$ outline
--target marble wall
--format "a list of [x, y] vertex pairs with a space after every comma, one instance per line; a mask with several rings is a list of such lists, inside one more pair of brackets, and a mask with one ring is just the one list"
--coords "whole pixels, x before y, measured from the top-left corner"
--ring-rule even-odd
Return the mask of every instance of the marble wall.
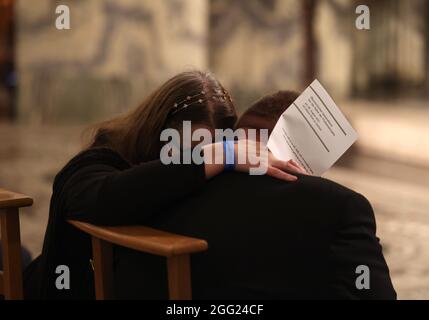
[[[163, 1], [117, 0], [18, 0], [17, 5], [18, 22], [17, 29], [17, 58], [19, 81], [19, 91], [18, 110], [20, 119], [33, 123], [69, 123], [93, 121], [116, 113], [135, 105], [155, 86], [169, 77], [185, 69], [207, 68], [208, 1], [202, 0], [171, 0]], [[57, 30], [55, 26], [55, 10], [58, 4], [65, 4], [69, 6], [71, 15], [71, 30]]]
[[266, 93], [281, 89], [300, 89], [302, 85], [303, 70], [304, 64], [303, 57], [304, 49], [301, 1], [291, 0], [251, 0], [211, 0], [210, 37], [210, 66], [238, 98], [240, 108], [244, 109], [255, 99]]
[[[19, 81], [18, 110], [20, 120], [32, 123], [85, 123], [107, 117], [134, 106], [153, 88], [180, 71], [198, 68], [212, 70], [230, 91], [240, 111], [244, 110], [256, 99], [266, 93], [281, 89], [302, 90], [306, 66], [305, 53], [306, 48], [302, 6], [303, 0], [55, 0], [26, 0], [17, 0], [17, 60]], [[336, 100], [348, 99], [358, 91], [379, 90], [372, 80], [381, 74], [388, 77], [392, 67], [384, 63], [383, 50], [392, 46], [383, 44], [385, 39], [400, 39], [396, 49], [387, 52], [397, 60], [398, 73], [406, 82], [425, 83], [425, 46], [422, 15], [417, 19], [425, 0], [395, 1], [402, 4], [398, 13], [398, 31], [392, 36], [385, 32], [379, 18], [393, 2], [386, 0], [318, 0], [314, 24], [316, 75]], [[356, 6], [362, 3], [371, 7], [372, 31], [360, 31], [355, 28]], [[56, 30], [55, 25], [55, 7], [60, 4], [69, 5], [71, 12], [71, 30]]]
[[335, 99], [340, 99], [348, 97], [351, 93], [352, 88], [353, 68], [353, 45], [352, 36], [355, 32], [362, 33], [366, 31], [358, 31], [355, 27], [355, 10], [356, 6], [353, 1], [347, 0], [325, 0], [319, 2], [317, 10], [318, 14], [316, 20], [316, 25], [315, 30], [317, 42], [317, 76]]
[[[37, 5], [32, 0], [17, 0], [18, 21], [17, 30], [17, 59], [19, 79], [18, 111], [20, 121], [34, 123], [85, 123], [106, 117], [136, 105], [150, 90], [173, 74], [184, 70], [198, 68], [212, 70], [230, 90], [240, 110], [245, 109], [254, 99], [267, 92], [279, 89], [300, 89], [302, 84], [303, 63], [302, 58], [304, 48], [302, 39], [301, 6], [298, 0], [165, 0], [161, 1], [143, 0], [38, 0]], [[55, 25], [55, 7], [60, 4], [69, 5], [71, 14], [71, 30], [56, 30]]]
[[[428, 37], [429, 33], [428, 21], [429, 15], [429, 1], [422, 0], [320, 0], [316, 25], [318, 48], [318, 75], [332, 94], [342, 98], [374, 98], [378, 99], [403, 98], [423, 99], [428, 93], [429, 80], [427, 69], [429, 65]], [[355, 10], [358, 5], [367, 5], [370, 10], [370, 30], [357, 30], [354, 23], [357, 17]]]
[[426, 61], [429, 57], [429, 52], [426, 47], [429, 34], [429, 2], [425, 0], [366, 0], [362, 2], [369, 5], [371, 9], [371, 32], [353, 32], [350, 37], [353, 44], [353, 71], [351, 79], [353, 83], [354, 92], [361, 96], [368, 96], [387, 97], [391, 96], [410, 97], [416, 96], [423, 91], [427, 91], [427, 69], [429, 65]]

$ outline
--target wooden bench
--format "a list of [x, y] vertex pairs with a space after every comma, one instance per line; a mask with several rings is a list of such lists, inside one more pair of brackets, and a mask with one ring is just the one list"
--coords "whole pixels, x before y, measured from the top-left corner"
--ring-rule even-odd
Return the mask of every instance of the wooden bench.
[[23, 299], [22, 267], [21, 256], [20, 224], [19, 221], [19, 208], [26, 207], [33, 205], [33, 201], [30, 197], [17, 193], [11, 192], [0, 188], [0, 213], [1, 235], [3, 266], [3, 271], [0, 271], [0, 295], [4, 295], [5, 299], [12, 299], [14, 300]]
[[170, 233], [142, 226], [112, 227], [105, 227], [97, 226], [82, 222], [74, 221], [69, 221], [69, 223], [92, 237], [93, 259], [96, 299], [101, 300], [114, 298], [113, 293], [113, 274], [112, 245], [116, 245], [155, 255], [166, 257], [167, 263], [169, 294], [170, 300], [188, 300], [192, 299], [191, 282], [190, 255], [207, 250], [208, 246], [206, 241]]

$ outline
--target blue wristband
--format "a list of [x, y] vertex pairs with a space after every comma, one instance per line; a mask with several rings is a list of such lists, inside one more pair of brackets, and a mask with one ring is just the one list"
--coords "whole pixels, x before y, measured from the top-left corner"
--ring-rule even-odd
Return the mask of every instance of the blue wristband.
[[224, 156], [224, 171], [233, 171], [235, 168], [235, 146], [234, 148], [235, 142], [232, 140], [226, 140], [223, 142]]

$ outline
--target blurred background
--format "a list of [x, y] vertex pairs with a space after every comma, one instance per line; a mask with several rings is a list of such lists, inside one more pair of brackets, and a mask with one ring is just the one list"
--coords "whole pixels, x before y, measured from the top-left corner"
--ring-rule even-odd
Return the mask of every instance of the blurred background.
[[[23, 242], [35, 256], [40, 252], [47, 219], [53, 178], [70, 157], [80, 150], [82, 130], [92, 123], [115, 115], [135, 106], [154, 88], [176, 73], [191, 69], [212, 70], [229, 90], [241, 112], [262, 95], [281, 89], [303, 90], [314, 78], [318, 78], [327, 89], [360, 135], [358, 142], [326, 176], [364, 194], [371, 201], [376, 213], [379, 233], [399, 299], [429, 299], [429, 0], [95, 0], [0, 0], [0, 187], [27, 194], [35, 198], [34, 207], [24, 210], [21, 222]], [[371, 16], [371, 30], [358, 30], [355, 25], [357, 5], [369, 5]], [[61, 4], [69, 6], [71, 30], [57, 30], [55, 8]]]

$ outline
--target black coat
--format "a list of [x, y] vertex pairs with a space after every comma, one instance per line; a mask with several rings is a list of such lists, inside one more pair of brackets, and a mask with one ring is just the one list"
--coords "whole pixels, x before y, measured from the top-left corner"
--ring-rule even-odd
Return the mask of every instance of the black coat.
[[[42, 254], [28, 269], [25, 276], [26, 297], [31, 298], [94, 298], [93, 275], [89, 260], [91, 256], [91, 245], [89, 237], [66, 223], [66, 219], [74, 219], [101, 225], [119, 225], [142, 224], [209, 240], [209, 252], [195, 255], [192, 260], [194, 298], [373, 298], [388, 299], [396, 297], [375, 231], [374, 213], [365, 198], [339, 185], [325, 179], [301, 176], [297, 183], [287, 183], [264, 176], [257, 177], [236, 173], [224, 174], [205, 183], [204, 167], [195, 165], [164, 166], [158, 160], [132, 167], [113, 151], [106, 149], [85, 151], [70, 161], [55, 179], [48, 223]], [[120, 248], [115, 248], [115, 285], [117, 298], [166, 298], [166, 268], [164, 259]], [[355, 288], [355, 270], [358, 265], [367, 265], [371, 271], [371, 290], [361, 292]], [[58, 290], [55, 286], [55, 268], [59, 265], [66, 265], [70, 267], [71, 290]]]
[[[114, 151], [104, 148], [97, 148], [82, 152], [72, 159], [57, 175], [54, 182], [49, 214], [49, 219], [41, 255], [28, 267], [24, 275], [24, 289], [26, 298], [33, 299], [87, 299], [94, 298], [93, 274], [90, 261], [92, 254], [90, 237], [67, 223], [67, 219], [79, 220], [99, 225], [113, 225], [144, 224], [152, 217], [161, 212], [173, 202], [186, 196], [205, 183], [204, 166], [193, 165], [183, 166], [165, 166], [159, 161], [148, 162], [137, 166], [131, 166]], [[55, 281], [58, 276], [54, 271], [58, 265], [67, 265], [70, 271], [70, 290], [58, 290], [55, 285]]]
[[[192, 256], [193, 296], [198, 299], [246, 298], [251, 299], [397, 299], [376, 233], [376, 224], [372, 208], [363, 196], [329, 180], [308, 176], [300, 176], [297, 182], [288, 183], [265, 176], [253, 176], [233, 172], [221, 175], [208, 182], [201, 190], [150, 221], [148, 225], [168, 231], [205, 239], [209, 245], [209, 251]], [[137, 253], [130, 250], [116, 249], [116, 278], [117, 298], [167, 298], [166, 268], [164, 259]], [[370, 271], [370, 290], [358, 290], [355, 283], [358, 276], [355, 269], [361, 265], [368, 266]]]

